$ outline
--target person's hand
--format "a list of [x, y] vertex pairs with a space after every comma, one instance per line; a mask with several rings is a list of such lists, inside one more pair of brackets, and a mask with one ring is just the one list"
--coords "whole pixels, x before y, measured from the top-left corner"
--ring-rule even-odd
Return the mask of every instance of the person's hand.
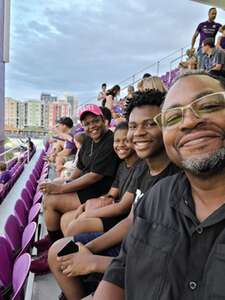
[[95, 266], [95, 261], [94, 257], [95, 257], [91, 252], [87, 253], [84, 253], [79, 251], [79, 252], [60, 257], [57, 258], [60, 264], [60, 268], [61, 268], [63, 274], [68, 277], [78, 276], [90, 274], [90, 273], [94, 272]]
[[39, 187], [40, 191], [46, 194], [61, 194], [62, 192], [62, 184], [51, 183], [47, 183], [43, 182], [45, 183], [40, 183]]

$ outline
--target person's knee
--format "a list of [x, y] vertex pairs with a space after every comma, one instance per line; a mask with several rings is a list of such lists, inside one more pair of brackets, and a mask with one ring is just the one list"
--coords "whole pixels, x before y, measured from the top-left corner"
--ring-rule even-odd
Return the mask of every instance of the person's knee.
[[66, 212], [65, 214], [63, 214], [60, 220], [60, 227], [64, 235], [65, 236], [66, 236], [65, 233], [65, 231], [67, 227], [69, 222], [68, 221], [68, 217]]
[[65, 237], [73, 236], [83, 232], [86, 222], [83, 220], [77, 220], [72, 222], [71, 222], [66, 226], [64, 234]]
[[75, 228], [70, 225], [70, 224], [68, 225], [64, 228], [64, 229], [63, 233], [65, 237], [67, 237], [75, 235], [76, 233], [74, 229]]
[[46, 210], [50, 208], [54, 208], [54, 205], [56, 201], [56, 199], [55, 195], [51, 194], [47, 194], [44, 198], [43, 205], [43, 209]]

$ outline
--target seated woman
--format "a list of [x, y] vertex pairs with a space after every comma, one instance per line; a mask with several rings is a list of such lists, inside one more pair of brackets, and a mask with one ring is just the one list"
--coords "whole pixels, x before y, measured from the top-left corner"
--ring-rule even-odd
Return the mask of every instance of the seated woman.
[[124, 159], [120, 165], [117, 172], [116, 177], [111, 188], [107, 194], [101, 197], [94, 202], [93, 199], [91, 199], [75, 211], [68, 212], [61, 217], [61, 228], [65, 236], [76, 235], [83, 232], [89, 232], [98, 231], [103, 232], [107, 231], [127, 216], [131, 207], [133, 200], [133, 195], [129, 193], [126, 193], [127, 186], [131, 182], [135, 168], [141, 163], [131, 145], [127, 140], [128, 125], [127, 122], [121, 122], [116, 128], [114, 134], [114, 149], [120, 159]]
[[5, 162], [0, 162], [0, 187], [3, 188], [4, 184], [6, 184], [11, 178], [11, 173], [8, 169], [7, 171], [7, 166]]

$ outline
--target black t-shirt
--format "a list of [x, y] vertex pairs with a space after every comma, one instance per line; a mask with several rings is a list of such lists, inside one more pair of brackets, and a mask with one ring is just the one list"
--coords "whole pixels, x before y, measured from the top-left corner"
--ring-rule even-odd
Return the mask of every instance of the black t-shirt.
[[[149, 169], [146, 169], [144, 165], [142, 167], [139, 171], [139, 175], [142, 174], [142, 180], [137, 177], [139, 184], [139, 188], [137, 189], [136, 196], [134, 203], [134, 217], [135, 223], [138, 218], [140, 207], [143, 207], [146, 201], [149, 201], [149, 195], [157, 182], [162, 180], [164, 178], [180, 172], [180, 169], [176, 166], [174, 164], [170, 163], [167, 168], [163, 170], [159, 175], [153, 176], [150, 175]], [[124, 248], [124, 244], [127, 245], [127, 240], [131, 241], [130, 240], [130, 233], [123, 243], [123, 247], [121, 249], [120, 255], [114, 259], [106, 272], [104, 276], [104, 280], [115, 284], [123, 288], [124, 288], [125, 275], [126, 265], [125, 260], [126, 262], [126, 249]], [[126, 297], [126, 299], [133, 299], [138, 300], [147, 299], [151, 299], [153, 298], [145, 296], [147, 297], [133, 298]], [[143, 232], [139, 234], [144, 235], [147, 234], [143, 231]], [[141, 279], [145, 273], [139, 275]], [[139, 258], [142, 257], [138, 255]], [[132, 233], [132, 228], [131, 231]], [[146, 250], [147, 252], [147, 247]], [[133, 262], [128, 262], [131, 263]], [[130, 296], [130, 291], [129, 294]]]
[[116, 200], [120, 201], [130, 185], [132, 185], [132, 184], [136, 178], [135, 176], [134, 176], [137, 169], [142, 163], [142, 161], [141, 160], [137, 160], [134, 164], [133, 166], [128, 168], [125, 162], [126, 161], [121, 162], [119, 166], [117, 171], [116, 176], [112, 185], [112, 187], [118, 188], [119, 190], [119, 194]]
[[98, 189], [99, 195], [101, 195], [107, 192], [111, 186], [118, 166], [119, 161], [118, 157], [114, 151], [113, 146], [113, 134], [109, 129], [104, 135], [101, 140], [97, 143], [93, 142], [93, 140], [88, 136], [86, 136], [78, 155], [78, 159], [77, 166], [81, 171], [81, 176], [86, 174], [90, 172], [96, 173], [105, 176], [101, 180], [93, 185]]
[[105, 275], [104, 280], [111, 282], [125, 289], [125, 299], [133, 300], [154, 299], [179, 300], [198, 300], [225, 299], [225, 205], [223, 204], [202, 222], [200, 223], [196, 216], [190, 183], [184, 173], [180, 172], [179, 174], [162, 179], [151, 190], [145, 197], [138, 208], [134, 225], [123, 244], [119, 256], [115, 258]]

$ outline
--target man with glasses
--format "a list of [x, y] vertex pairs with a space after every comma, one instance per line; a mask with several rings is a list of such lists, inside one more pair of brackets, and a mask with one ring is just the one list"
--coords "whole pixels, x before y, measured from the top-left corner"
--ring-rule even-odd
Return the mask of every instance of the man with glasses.
[[152, 299], [183, 300], [202, 299], [206, 300], [215, 299], [225, 299], [225, 184], [225, 83], [223, 78], [215, 78], [206, 73], [188, 73], [178, 78], [169, 90], [162, 108], [162, 112], [154, 119], [162, 129], [165, 146], [170, 159], [179, 166], [183, 168], [184, 172], [164, 179], [154, 186], [151, 191], [139, 205], [133, 227], [123, 244], [118, 258], [114, 259], [96, 293], [94, 299], [99, 300], [124, 299], [135, 300]]
[[[102, 110], [96, 105], [92, 104], [88, 104], [81, 107], [79, 111], [80, 120], [85, 130], [87, 136], [85, 139], [79, 152], [77, 166], [68, 182], [62, 184], [56, 183], [41, 183], [40, 190], [45, 193], [44, 206], [44, 216], [46, 225], [48, 232], [48, 236], [37, 243], [37, 247], [42, 249], [49, 246], [58, 239], [63, 237], [60, 227], [60, 216], [66, 212], [74, 210], [91, 198], [97, 198], [102, 195], [106, 194], [111, 187], [118, 164], [118, 158], [113, 149], [113, 133], [106, 128]], [[37, 260], [32, 262], [31, 270], [36, 273], [48, 271], [47, 256], [47, 252], [42, 257]]]

